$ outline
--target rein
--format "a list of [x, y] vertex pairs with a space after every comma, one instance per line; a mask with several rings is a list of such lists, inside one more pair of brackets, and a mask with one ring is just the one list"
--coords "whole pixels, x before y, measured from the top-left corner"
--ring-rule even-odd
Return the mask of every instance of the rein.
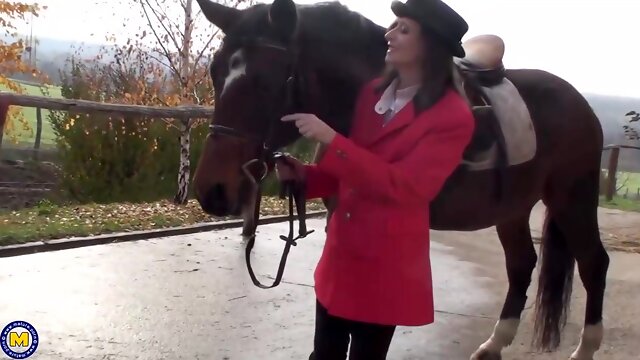
[[[285, 245], [278, 268], [277, 274], [272, 284], [268, 286], [261, 283], [256, 277], [251, 264], [251, 253], [255, 244], [257, 223], [260, 205], [260, 188], [270, 169], [277, 160], [282, 160], [287, 167], [285, 154], [278, 151], [273, 144], [277, 126], [280, 123], [277, 118], [269, 122], [267, 132], [264, 137], [253, 134], [244, 133], [230, 127], [213, 124], [209, 126], [211, 134], [231, 136], [262, 144], [259, 157], [248, 161], [242, 167], [242, 171], [251, 182], [257, 195], [254, 206], [252, 234], [248, 235], [248, 240], [245, 251], [245, 256], [248, 272], [253, 283], [258, 287], [264, 289], [274, 288], [280, 284], [291, 246], [297, 246], [296, 241], [314, 232], [314, 230], [307, 231], [306, 222], [306, 198], [304, 192], [304, 184], [293, 180], [285, 181], [280, 184], [280, 199], [288, 197], [289, 223], [289, 235], [279, 235], [281, 240], [285, 241]], [[289, 75], [284, 85], [285, 99], [285, 109], [294, 109], [296, 89], [295, 85], [297, 68], [295, 62], [291, 66]], [[291, 56], [291, 50], [281, 45], [262, 40], [254, 44], [256, 45], [280, 50]], [[295, 220], [293, 207], [294, 199], [298, 215], [299, 225], [298, 236], [294, 236], [294, 224]], [[250, 171], [250, 167], [257, 163], [263, 168], [259, 179]], [[292, 56], [293, 60], [297, 58]]]

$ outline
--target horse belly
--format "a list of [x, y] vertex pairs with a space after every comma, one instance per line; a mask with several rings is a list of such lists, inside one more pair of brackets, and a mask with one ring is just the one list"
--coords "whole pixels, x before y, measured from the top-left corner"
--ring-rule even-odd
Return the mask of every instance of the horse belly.
[[473, 231], [488, 228], [508, 220], [525, 215], [530, 212], [532, 208], [542, 197], [545, 179], [544, 172], [535, 162], [531, 162], [507, 168], [501, 201], [497, 199], [497, 183], [495, 171], [459, 172], [455, 174], [449, 179], [436, 199], [432, 202], [430, 213], [431, 218], [430, 223], [432, 229], [446, 231]]

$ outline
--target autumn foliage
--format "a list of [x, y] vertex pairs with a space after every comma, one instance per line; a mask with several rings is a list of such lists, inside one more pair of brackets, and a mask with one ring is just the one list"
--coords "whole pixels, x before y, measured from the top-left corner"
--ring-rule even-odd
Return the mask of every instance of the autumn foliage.
[[[169, 198], [175, 191], [175, 180], [179, 165], [179, 132], [171, 120], [146, 118], [139, 116], [111, 116], [103, 114], [94, 114], [53, 112], [50, 118], [56, 136], [60, 162], [64, 173], [63, 185], [69, 195], [82, 202], [149, 201]], [[62, 96], [66, 98], [117, 103], [160, 105], [177, 101], [173, 88], [174, 84], [170, 75], [164, 73], [160, 67], [137, 50], [127, 51], [119, 49], [113, 62], [104, 62], [97, 59], [89, 61], [69, 60], [67, 72], [62, 75]], [[192, 131], [192, 161], [196, 160], [208, 128], [201, 124]]]
[[[51, 112], [50, 121], [57, 138], [58, 156], [64, 174], [63, 187], [74, 200], [89, 202], [156, 201], [174, 196], [174, 204], [185, 204], [184, 191], [190, 181], [180, 183], [180, 190], [176, 196], [176, 181], [179, 173], [189, 180], [194, 175], [188, 171], [189, 163], [197, 163], [207, 132], [209, 119], [152, 119], [139, 116], [112, 116], [95, 113]], [[148, 21], [147, 26], [129, 30], [130, 38], [125, 41], [106, 45], [97, 57], [90, 59], [83, 58], [81, 52], [68, 59], [67, 67], [61, 72], [61, 95], [66, 98], [104, 102], [168, 107], [186, 104], [214, 106], [213, 90], [208, 73], [208, 65], [222, 34], [203, 18], [201, 27], [196, 32], [196, 6], [191, 13], [188, 6], [195, 1], [155, 0], [135, 0], [132, 4]], [[308, 155], [312, 149], [309, 143], [295, 145]], [[276, 191], [272, 181], [264, 193], [270, 194]], [[186, 161], [184, 155], [185, 137], [188, 143]], [[178, 11], [172, 11], [171, 6], [177, 6]], [[181, 18], [180, 7], [184, 10]]]
[[[11, 42], [7, 42], [0, 37], [0, 84], [12, 91], [18, 93], [23, 93], [22, 88], [15, 82], [10, 80], [9, 76], [18, 73], [30, 73], [35, 77], [44, 80], [36, 69], [32, 68], [21, 59], [25, 48], [24, 43], [21, 39]], [[17, 35], [16, 31], [18, 22], [24, 21], [27, 15], [38, 16], [40, 11], [46, 9], [46, 7], [41, 7], [37, 4], [30, 4], [12, 1], [0, 0], [0, 28], [4, 29], [4, 35], [14, 39]], [[31, 130], [28, 124], [17, 107], [10, 108], [7, 121], [4, 127], [4, 132], [10, 135], [14, 132], [15, 128], [20, 125], [25, 130]]]

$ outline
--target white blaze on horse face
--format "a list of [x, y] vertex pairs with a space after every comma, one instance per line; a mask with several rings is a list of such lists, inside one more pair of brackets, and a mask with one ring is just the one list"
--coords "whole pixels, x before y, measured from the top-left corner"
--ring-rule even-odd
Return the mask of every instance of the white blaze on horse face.
[[503, 348], [511, 345], [516, 335], [520, 320], [516, 318], [509, 319], [500, 319], [496, 324], [492, 336], [484, 343], [480, 346], [476, 352], [472, 355], [471, 360], [482, 359], [486, 353], [496, 354], [500, 354]]
[[571, 356], [570, 360], [593, 360], [595, 352], [600, 348], [603, 337], [603, 331], [604, 333], [602, 322], [594, 325], [588, 325], [583, 329], [581, 339], [579, 344], [576, 350]]
[[221, 91], [221, 96], [223, 96], [227, 88], [234, 82], [246, 74], [246, 63], [244, 57], [244, 52], [240, 49], [233, 53], [229, 60], [229, 72], [225, 80], [223, 87]]

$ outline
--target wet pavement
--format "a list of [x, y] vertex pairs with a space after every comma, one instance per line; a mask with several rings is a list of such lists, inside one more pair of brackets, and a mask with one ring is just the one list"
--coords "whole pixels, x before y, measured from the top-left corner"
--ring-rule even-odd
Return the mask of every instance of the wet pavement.
[[[254, 286], [248, 277], [239, 229], [100, 246], [0, 259], [0, 327], [13, 320], [27, 320], [37, 329], [41, 343], [32, 359], [290, 359], [306, 360], [311, 349], [313, 334], [314, 299], [312, 273], [321, 251], [324, 237], [324, 220], [309, 220], [310, 227], [318, 230], [291, 250], [283, 283], [275, 289], [263, 290]], [[432, 232], [432, 252], [436, 307], [436, 324], [423, 327], [402, 327], [398, 329], [388, 359], [414, 359], [449, 360], [466, 359], [490, 335], [506, 294], [506, 276], [502, 251], [493, 228], [472, 233], [452, 232]], [[640, 318], [637, 301], [640, 290], [640, 255], [613, 253], [606, 300], [605, 342], [596, 359], [627, 360], [639, 358]], [[531, 352], [528, 346], [531, 338], [531, 303], [535, 293], [535, 280], [530, 289], [530, 298], [521, 328], [513, 346], [503, 352], [503, 359], [566, 359], [578, 343], [584, 305], [584, 291], [576, 276], [572, 314], [560, 352], [542, 355]], [[263, 282], [271, 282], [266, 274], [275, 274], [283, 245], [277, 236], [288, 231], [287, 223], [260, 226], [253, 259], [255, 271]]]

